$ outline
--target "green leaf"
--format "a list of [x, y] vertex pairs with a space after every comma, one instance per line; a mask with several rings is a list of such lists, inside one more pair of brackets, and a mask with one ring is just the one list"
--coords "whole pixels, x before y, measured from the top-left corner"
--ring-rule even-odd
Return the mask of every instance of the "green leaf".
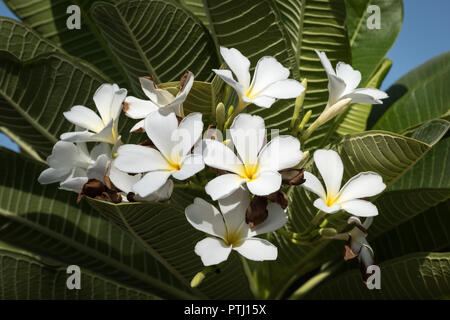
[[47, 167], [14, 152], [2, 149], [0, 153], [0, 164], [3, 169], [0, 175], [0, 240], [9, 243], [40, 255], [54, 259], [67, 265], [74, 264], [131, 286], [155, 293], [164, 298], [192, 298], [187, 292], [188, 288], [183, 285], [176, 279], [159, 263], [148, 254], [142, 246], [114, 225], [98, 216], [86, 203], [76, 204], [77, 194], [70, 192], [58, 190], [55, 185], [44, 186], [37, 183], [37, 177]]
[[[60, 1], [48, 0], [38, 0], [34, 1], [20, 0], [4, 0], [5, 4], [24, 22], [44, 38], [49, 40], [60, 48], [71, 55], [82, 59], [89, 62], [119, 84], [124, 85], [125, 74], [121, 66], [112, 53], [101, 34], [93, 22], [88, 13], [90, 6], [97, 1], [87, 0], [77, 0], [73, 1], [65, 0]], [[67, 14], [67, 8], [72, 5], [76, 5], [80, 7], [81, 13], [81, 28], [72, 30], [68, 29], [66, 24], [67, 20], [71, 14]]]
[[[381, 175], [384, 183], [390, 186], [410, 169], [430, 150], [431, 146], [420, 141], [398, 135], [385, 132], [370, 131], [368, 132], [345, 136], [339, 143], [331, 147], [341, 155], [344, 166], [344, 173], [343, 182], [360, 172], [367, 171], [374, 171]], [[324, 250], [328, 243], [324, 241], [311, 247], [295, 245], [279, 232], [275, 232], [270, 240], [278, 247], [279, 251], [278, 261], [267, 263], [267, 269], [262, 271], [271, 280], [267, 282], [273, 289], [274, 297], [283, 293], [287, 288], [292, 280], [299, 277], [342, 252], [342, 243], [334, 242], [331, 247]], [[296, 232], [300, 232], [306, 229], [318, 210], [312, 205], [317, 196], [300, 187], [290, 187], [288, 192], [289, 202], [288, 210], [289, 220], [285, 230]], [[312, 160], [305, 166], [307, 171], [313, 171]], [[338, 228], [342, 227], [342, 220], [338, 220], [334, 226]]]
[[[184, 207], [168, 203], [131, 203], [113, 204], [89, 198], [89, 203], [105, 217], [109, 219], [128, 232], [158, 261], [178, 280], [188, 286], [195, 274], [204, 269], [199, 256], [194, 253], [195, 244], [206, 236], [202, 233], [196, 230], [187, 222], [184, 212]], [[208, 275], [199, 287], [192, 289], [193, 293], [202, 298], [227, 299], [248, 299], [252, 297], [247, 278], [237, 253], [234, 252], [220, 268], [220, 274], [213, 273]]]
[[[346, 23], [350, 40], [350, 44], [352, 52], [352, 64], [353, 68], [361, 72], [362, 78], [360, 87], [368, 87], [369, 79], [372, 79], [379, 68], [384, 58], [394, 43], [401, 29], [403, 17], [403, 0], [385, 0], [381, 1], [367, 0], [345, 0], [347, 12]], [[369, 29], [370, 17], [374, 15], [374, 11], [368, 7], [375, 5], [379, 8], [380, 25], [380, 29]]]
[[379, 208], [379, 216], [375, 220], [370, 230], [371, 235], [375, 236], [396, 226], [437, 205], [438, 203], [450, 198], [450, 160], [449, 156], [450, 144], [450, 139], [445, 139], [434, 146], [432, 150], [409, 171], [383, 193], [374, 203]]
[[375, 253], [375, 261], [383, 261], [387, 259], [391, 259], [409, 253], [427, 251], [440, 251], [450, 246], [450, 230], [448, 227], [450, 224], [450, 201], [448, 200], [417, 215], [398, 226], [373, 238], [369, 231], [369, 242]]
[[361, 279], [361, 275], [359, 270], [353, 270], [345, 273], [327, 282], [312, 292], [307, 298], [314, 299], [426, 299], [441, 299], [447, 297], [450, 293], [450, 283], [448, 280], [450, 272], [450, 253], [415, 253], [384, 262], [380, 264], [381, 274], [381, 290], [376, 289], [370, 290], [364, 285]]
[[449, 107], [450, 93], [447, 89], [446, 84], [450, 76], [450, 51], [432, 59], [406, 74], [391, 87], [387, 91], [390, 97], [383, 106], [377, 106], [369, 120], [369, 126], [379, 119], [373, 127], [374, 129], [401, 132], [432, 119], [440, 118], [449, 112]]
[[32, 158], [33, 159], [43, 163], [45, 162], [34, 149], [34, 148], [24, 141], [18, 136], [5, 127], [0, 127], [0, 132], [1, 132], [10, 138], [13, 142], [17, 144], [19, 148], [21, 153]]
[[126, 1], [115, 5], [104, 2], [96, 2], [91, 9], [91, 14], [115, 55], [122, 65], [135, 93], [141, 93], [141, 88], [138, 77], [152, 75], [156, 82], [165, 82], [179, 80], [186, 70], [192, 71], [197, 79], [203, 81], [212, 79], [212, 73], [211, 69], [220, 66], [216, 53], [213, 42], [208, 32], [202, 24], [191, 16], [185, 9], [171, 2], [153, 0], [155, 1]]
[[[365, 131], [367, 124], [368, 119], [372, 109], [372, 105], [368, 104], [360, 103], [351, 104], [343, 115], [338, 117], [336, 121], [338, 125], [336, 132], [341, 135], [356, 133]], [[379, 68], [373, 76], [369, 81], [366, 86], [368, 88], [379, 88], [382, 82], [386, 76], [390, 69], [392, 65], [392, 61], [386, 58], [382, 63]], [[374, 107], [378, 109], [378, 105]]]
[[209, 27], [209, 23], [208, 18], [203, 7], [203, 1], [201, 0], [175, 0], [185, 7], [188, 10], [198, 18], [199, 18], [202, 23], [205, 27]]
[[81, 265], [81, 277], [80, 281], [81, 289], [68, 290], [66, 282], [70, 275], [66, 272], [68, 265], [53, 262], [50, 265], [47, 260], [33, 254], [25, 252], [21, 250], [14, 250], [12, 247], [0, 245], [0, 268], [2, 276], [0, 279], [0, 299], [9, 300], [27, 300], [31, 299], [46, 300], [52, 299], [63, 300], [72, 300], [76, 299], [91, 300], [123, 300], [158, 299], [156, 296], [134, 288], [127, 286], [85, 269]]
[[58, 47], [49, 41], [42, 37], [31, 28], [13, 19], [4, 17], [0, 17], [0, 51], [7, 51], [19, 60], [25, 61], [36, 57], [44, 53], [61, 51]]
[[[304, 102], [304, 113], [312, 109], [311, 123], [320, 115], [328, 100], [328, 78], [314, 50], [325, 51], [333, 66], [340, 61], [351, 63], [351, 52], [345, 22], [346, 10], [344, 1], [322, 0], [276, 0], [285, 27], [289, 32], [292, 45], [296, 48], [298, 62], [300, 69], [300, 78], [307, 78], [308, 86]], [[319, 145], [324, 139], [330, 130], [334, 130], [331, 121], [318, 129], [308, 141], [309, 145]], [[293, 112], [293, 101], [289, 111]], [[291, 115], [284, 115], [289, 121]]]

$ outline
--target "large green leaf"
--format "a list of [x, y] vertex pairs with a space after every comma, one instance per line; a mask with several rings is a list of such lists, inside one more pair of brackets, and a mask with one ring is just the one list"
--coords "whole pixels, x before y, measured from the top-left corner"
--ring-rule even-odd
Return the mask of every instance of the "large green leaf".
[[352, 270], [324, 283], [305, 298], [318, 299], [429, 299], [442, 299], [446, 297], [450, 294], [450, 282], [448, 281], [450, 274], [450, 253], [416, 253], [409, 255], [400, 257], [380, 264], [381, 274], [381, 290], [375, 289], [369, 290], [361, 280], [361, 275], [359, 270]]
[[[93, 22], [88, 13], [89, 8], [96, 1], [88, 0], [77, 0], [73, 1], [65, 0], [38, 0], [34, 1], [20, 0], [4, 0], [5, 4], [25, 23], [42, 36], [50, 41], [71, 55], [85, 60], [96, 66], [96, 67], [115, 81], [123, 85], [125, 79], [125, 74], [121, 66], [112, 53], [101, 34]], [[67, 9], [71, 5], [78, 5], [81, 10], [81, 29], [68, 30], [66, 23], [70, 15], [66, 13]]]
[[4, 17], [0, 17], [0, 51], [7, 51], [13, 55], [18, 59], [23, 61], [31, 59], [36, 57], [43, 53], [61, 51], [58, 47], [49, 41], [42, 37], [31, 28], [15, 20]]
[[[394, 134], [383, 132], [373, 131], [345, 136], [338, 144], [333, 147], [340, 155], [344, 164], [344, 182], [356, 174], [363, 171], [373, 171], [378, 173], [382, 176], [384, 183], [390, 186], [410, 169], [430, 150], [431, 146], [420, 141]], [[294, 245], [280, 233], [273, 233], [271, 240], [279, 249], [278, 261], [267, 263], [267, 269], [260, 271], [271, 279], [267, 282], [274, 290], [274, 296], [280, 295], [287, 287], [292, 279], [300, 276], [306, 272], [318, 267], [322, 263], [343, 252], [339, 248], [342, 244], [335, 242], [328, 250], [323, 249], [329, 244], [324, 241], [312, 247]], [[289, 216], [289, 221], [286, 227], [288, 231], [300, 232], [306, 229], [309, 223], [318, 211], [312, 204], [316, 196], [306, 191], [301, 187], [291, 187], [288, 192], [289, 202], [288, 212]], [[305, 169], [314, 171], [310, 160]], [[336, 227], [341, 228], [342, 221], [340, 219]]]
[[55, 259], [64, 263], [78, 265], [83, 269], [87, 269], [135, 287], [153, 292], [165, 298], [187, 298], [192, 297], [188, 292], [189, 288], [183, 285], [175, 278], [157, 261], [148, 254], [142, 246], [125, 233], [108, 221], [103, 219], [85, 203], [76, 204], [77, 195], [70, 192], [57, 190], [56, 185], [42, 186], [37, 181], [37, 176], [47, 167], [11, 151], [0, 150], [0, 163], [3, 169], [0, 174], [0, 223], [1, 229], [0, 240], [26, 249], [37, 254]]
[[174, 2], [151, 0], [153, 1], [126, 1], [115, 5], [104, 2], [96, 2], [91, 9], [91, 14], [115, 55], [125, 70], [129, 81], [137, 94], [142, 91], [138, 80], [140, 76], [152, 75], [156, 82], [165, 82], [179, 80], [186, 70], [192, 71], [198, 80], [212, 80], [212, 73], [211, 69], [219, 67], [219, 63], [213, 41], [205, 27], [186, 10]]
[[45, 300], [53, 299], [62, 300], [68, 299], [69, 300], [79, 299], [88, 300], [123, 300], [154, 299], [158, 297], [140, 290], [124, 285], [103, 276], [81, 268], [80, 289], [68, 290], [66, 282], [69, 276], [66, 271], [68, 266], [56, 261], [49, 261], [38, 256], [21, 250], [16, 250], [9, 246], [0, 245], [0, 268], [1, 272], [0, 283], [0, 299], [9, 300], [28, 300], [32, 299]]
[[369, 121], [372, 125], [379, 117], [379, 119], [373, 127], [374, 129], [385, 130], [396, 132], [401, 132], [411, 127], [414, 127], [431, 119], [440, 118], [449, 112], [449, 107], [450, 93], [447, 89], [446, 84], [450, 76], [450, 51], [432, 59], [406, 74], [391, 87], [387, 91], [390, 97], [385, 104], [374, 109]]
[[207, 27], [209, 27], [209, 23], [208, 18], [203, 7], [203, 1], [201, 0], [174, 0], [181, 4], [187, 9], [200, 19], [201, 22]]
[[[322, 0], [291, 0], [287, 1], [277, 1], [278, 6], [283, 17], [283, 21], [287, 30], [295, 30], [289, 33], [298, 35], [294, 43], [297, 48], [297, 53], [300, 69], [300, 77], [308, 79], [308, 86], [304, 102], [304, 113], [312, 109], [311, 123], [320, 115], [328, 100], [328, 78], [314, 50], [315, 49], [325, 52], [334, 67], [339, 60], [350, 64], [351, 60], [351, 54], [345, 22], [346, 11], [344, 1]], [[316, 145], [321, 143], [330, 130], [334, 130], [331, 122], [327, 123], [316, 131], [312, 137], [308, 141], [310, 145]]]
[[[381, 1], [367, 0], [345, 0], [347, 12], [346, 23], [348, 30], [352, 55], [352, 67], [360, 71], [362, 76], [361, 87], [365, 87], [373, 76], [381, 64], [383, 59], [394, 43], [401, 29], [403, 17], [403, 0], [385, 0]], [[376, 5], [379, 9], [380, 25], [380, 29], [369, 29], [368, 24], [370, 23], [369, 18], [375, 13], [371, 10], [368, 10], [371, 5]]]
[[430, 152], [409, 171], [395, 183], [386, 190], [375, 202], [379, 210], [379, 215], [370, 230], [371, 235], [377, 235], [392, 228], [431, 208], [450, 197], [450, 159], [449, 155], [450, 145], [450, 139], [445, 139], [437, 144]]
[[446, 249], [450, 246], [450, 230], [448, 227], [450, 224], [450, 199], [428, 210], [419, 214], [411, 219], [374, 238], [373, 238], [369, 231], [369, 242], [374, 250], [376, 262], [383, 261], [387, 259], [391, 259], [408, 253], [428, 251], [438, 251]]
[[[81, 60], [74, 60], [62, 53], [49, 53], [25, 62], [20, 62], [10, 54], [3, 52], [0, 56], [0, 111], [3, 115], [0, 119], [0, 125], [5, 127], [31, 146], [43, 157], [47, 156], [51, 151], [54, 144], [64, 132], [73, 131], [74, 126], [64, 118], [63, 113], [75, 105], [84, 105], [95, 109], [92, 97], [96, 90], [105, 80]], [[129, 139], [128, 133], [133, 121], [123, 116], [119, 128], [125, 142]]]
[[[146, 248], [147, 252], [163, 265], [173, 276], [184, 284], [188, 285], [195, 274], [199, 272], [204, 268], [199, 257], [194, 252], [195, 244], [206, 236], [204, 234], [194, 229], [187, 221], [184, 214], [184, 204], [180, 206], [169, 203], [131, 203], [113, 204], [97, 200], [89, 199], [89, 203], [104, 216], [110, 219], [124, 230], [130, 233], [140, 243]], [[207, 276], [198, 288], [193, 289], [194, 293], [204, 298], [227, 299], [247, 299], [252, 297], [247, 277], [237, 253], [233, 253], [220, 269], [220, 274], [213, 273]]]

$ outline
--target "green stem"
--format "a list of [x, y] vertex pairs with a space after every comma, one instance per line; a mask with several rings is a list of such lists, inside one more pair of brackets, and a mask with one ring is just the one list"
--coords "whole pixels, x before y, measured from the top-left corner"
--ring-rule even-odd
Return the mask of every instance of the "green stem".
[[240, 256], [244, 271], [247, 277], [250, 289], [254, 297], [257, 298], [259, 293], [258, 290], [257, 285], [253, 276], [251, 272], [251, 270], [246, 259], [243, 256], [239, 255]]

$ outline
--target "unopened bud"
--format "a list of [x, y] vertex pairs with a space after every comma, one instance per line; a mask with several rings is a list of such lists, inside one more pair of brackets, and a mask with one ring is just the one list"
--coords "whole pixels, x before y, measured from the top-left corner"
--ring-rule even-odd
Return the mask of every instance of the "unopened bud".
[[321, 236], [328, 237], [332, 238], [333, 237], [337, 234], [337, 230], [333, 228], [321, 228], [320, 230], [319, 228], [319, 233]]
[[217, 105], [216, 110], [216, 125], [219, 130], [223, 130], [222, 129], [225, 122], [225, 107], [223, 103], [221, 102]]
[[192, 279], [190, 284], [192, 288], [194, 288], [200, 285], [203, 280], [205, 279], [206, 275], [204, 271], [200, 271], [202, 272], [197, 273]]
[[293, 115], [291, 121], [290, 127], [294, 136], [296, 136], [296, 135], [298, 131], [298, 121], [299, 115], [302, 109], [306, 92], [307, 86], [307, 80], [308, 79], [304, 78], [301, 83], [305, 90], [296, 98], [295, 103]]

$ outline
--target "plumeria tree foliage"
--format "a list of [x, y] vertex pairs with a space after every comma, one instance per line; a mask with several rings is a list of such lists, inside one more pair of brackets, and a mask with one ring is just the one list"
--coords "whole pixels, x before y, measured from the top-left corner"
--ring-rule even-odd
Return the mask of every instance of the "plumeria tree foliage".
[[[449, 202], [450, 195], [448, 80], [450, 76], [450, 55], [446, 52], [411, 71], [385, 92], [378, 89], [393, 63], [385, 57], [400, 31], [403, 14], [402, 0], [379, 1], [382, 29], [373, 29], [366, 22], [371, 14], [369, 0], [228, 0], [145, 0], [79, 1], [82, 28], [71, 30], [66, 26], [68, 1], [39, 0], [35, 1], [4, 0], [21, 21], [0, 17], [0, 129], [21, 147], [19, 153], [0, 148], [0, 289], [1, 298], [135, 299], [229, 299], [448, 298], [450, 265]], [[77, 264], [82, 269], [82, 290], [66, 289], [66, 267]], [[370, 290], [367, 285], [373, 265], [381, 268], [381, 289]]]

